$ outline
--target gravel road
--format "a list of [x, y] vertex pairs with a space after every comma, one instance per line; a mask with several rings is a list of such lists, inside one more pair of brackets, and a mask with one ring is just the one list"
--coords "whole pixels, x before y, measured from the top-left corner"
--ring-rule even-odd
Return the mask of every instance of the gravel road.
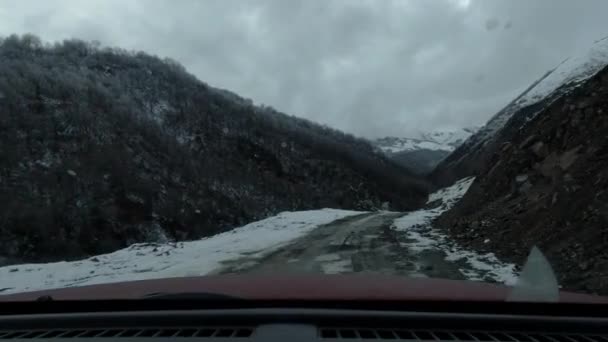
[[433, 277], [455, 279], [465, 279], [459, 268], [463, 267], [453, 262], [445, 261], [441, 251], [430, 250], [421, 252], [408, 251], [406, 235], [391, 228], [394, 220], [406, 214], [403, 213], [378, 212], [354, 216], [322, 226], [305, 236], [270, 254], [261, 257], [245, 257], [225, 263], [224, 267], [216, 272], [220, 274], [235, 273], [262, 273], [299, 274], [308, 273], [337, 274], [354, 272], [399, 275], [411, 277]]

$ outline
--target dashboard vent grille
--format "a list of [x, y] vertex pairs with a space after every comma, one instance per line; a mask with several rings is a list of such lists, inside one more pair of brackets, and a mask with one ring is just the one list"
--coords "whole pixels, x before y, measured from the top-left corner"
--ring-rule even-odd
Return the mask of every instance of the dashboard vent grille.
[[608, 342], [608, 335], [566, 334], [521, 333], [509, 332], [458, 331], [413, 330], [395, 329], [357, 328], [320, 328], [319, 333], [320, 339], [335, 339], [348, 340], [357, 339], [370, 340], [374, 339], [381, 340], [435, 341], [463, 341], [496, 342]]
[[58, 330], [10, 331], [0, 331], [0, 340], [29, 339], [90, 338], [108, 338], [165, 337], [178, 338], [182, 337], [186, 338], [190, 337], [203, 338], [248, 338], [253, 334], [254, 329], [250, 327], [228, 327], [180, 328], [140, 328], [136, 329], [132, 328], [124, 329], [117, 328], [99, 329]]

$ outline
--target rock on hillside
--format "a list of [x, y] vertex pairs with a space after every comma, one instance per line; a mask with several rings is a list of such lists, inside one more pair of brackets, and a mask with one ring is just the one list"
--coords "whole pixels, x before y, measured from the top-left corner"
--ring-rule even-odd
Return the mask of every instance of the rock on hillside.
[[518, 124], [505, 125], [511, 121], [516, 121], [522, 124], [534, 117], [552, 103], [577, 87], [608, 65], [608, 37], [593, 43], [589, 48], [582, 51], [578, 54], [566, 59], [555, 68], [544, 74], [521, 94], [489, 120], [487, 124], [468, 139], [458, 148], [438, 165], [431, 175], [431, 179], [439, 186], [444, 186], [464, 177], [480, 174], [493, 154], [500, 150], [502, 142], [511, 135], [513, 130], [520, 129]]
[[211, 235], [283, 211], [330, 207], [365, 210], [381, 207], [386, 201], [395, 210], [412, 208], [425, 201], [427, 190], [424, 183], [376, 151], [368, 142], [309, 121], [285, 115], [269, 107], [253, 105], [250, 101], [228, 91], [211, 87], [186, 72], [179, 64], [142, 53], [106, 48], [75, 40], [49, 45], [30, 35], [13, 36], [0, 40], [0, 223], [0, 263], [27, 261], [45, 261], [109, 252], [136, 242], [193, 239]]
[[492, 251], [505, 260], [520, 263], [535, 244], [545, 253], [555, 270], [561, 285], [566, 289], [608, 294], [608, 67], [558, 97], [545, 107], [522, 120], [514, 115], [492, 142], [498, 147], [495, 153], [486, 157], [486, 161], [480, 165], [477, 179], [463, 199], [450, 211], [441, 216], [437, 223], [463, 244], [485, 251]]

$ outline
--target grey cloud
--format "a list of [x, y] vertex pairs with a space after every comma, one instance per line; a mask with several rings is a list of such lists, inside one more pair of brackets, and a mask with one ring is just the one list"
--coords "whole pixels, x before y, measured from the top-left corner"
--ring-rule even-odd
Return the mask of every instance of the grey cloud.
[[107, 0], [18, 1], [0, 1], [0, 34], [32, 32], [49, 41], [73, 37], [99, 40], [105, 45], [141, 50], [180, 61], [193, 73], [209, 84], [228, 89], [291, 114], [308, 118], [364, 136], [403, 135], [418, 129], [446, 128], [481, 124], [536, 78], [573, 52], [608, 34], [608, 23], [603, 17], [608, 11], [608, 2], [601, 0], [476, 0], [300, 0], [274, 0], [240, 1], [236, 0], [174, 1], [150, 0], [129, 1]]

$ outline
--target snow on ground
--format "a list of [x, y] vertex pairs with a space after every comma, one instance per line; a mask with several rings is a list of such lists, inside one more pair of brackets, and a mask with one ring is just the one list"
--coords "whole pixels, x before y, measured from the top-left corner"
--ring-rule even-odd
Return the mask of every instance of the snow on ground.
[[0, 268], [0, 294], [58, 288], [135, 280], [174, 277], [205, 275], [220, 267], [222, 262], [238, 259], [244, 256], [262, 256], [278, 249], [295, 239], [307, 234], [315, 228], [349, 216], [361, 214], [360, 212], [330, 209], [307, 211], [287, 212], [223, 233], [207, 238], [195, 241], [163, 244], [136, 244], [109, 254], [101, 255], [80, 261], [37, 264], [14, 265]]
[[429, 132], [425, 132], [421, 133], [422, 139], [434, 142], [438, 144], [450, 146], [452, 147], [452, 149], [460, 145], [475, 132], [480, 128], [474, 126], [472, 127], [467, 127], [458, 129], [444, 130], [436, 130]]
[[343, 259], [345, 260], [337, 260], [323, 263], [321, 266], [323, 274], [337, 274], [352, 273], [353, 269], [351, 260]]
[[315, 258], [315, 261], [322, 262], [321, 267], [323, 274], [338, 274], [349, 273], [353, 272], [352, 263], [350, 259], [343, 259], [339, 254], [333, 253], [322, 255]]
[[447, 210], [451, 208], [454, 204], [462, 198], [472, 184], [475, 178], [473, 177], [469, 177], [456, 182], [455, 184], [449, 187], [441, 189], [429, 195], [428, 204], [437, 200], [442, 200], [444, 209], [445, 208], [442, 212]]
[[446, 255], [445, 260], [461, 264], [460, 272], [469, 280], [486, 281], [490, 280], [510, 285], [515, 284], [517, 277], [514, 264], [504, 263], [497, 259], [493, 253], [482, 254], [466, 250], [454, 243], [445, 235], [435, 229], [431, 225], [431, 221], [452, 207], [466, 192], [475, 178], [466, 178], [447, 188], [442, 189], [430, 195], [428, 203], [441, 200], [442, 204], [432, 209], [425, 209], [412, 212], [394, 221], [394, 228], [406, 234], [407, 242], [402, 244], [411, 251], [418, 252], [429, 250], [439, 250]]

